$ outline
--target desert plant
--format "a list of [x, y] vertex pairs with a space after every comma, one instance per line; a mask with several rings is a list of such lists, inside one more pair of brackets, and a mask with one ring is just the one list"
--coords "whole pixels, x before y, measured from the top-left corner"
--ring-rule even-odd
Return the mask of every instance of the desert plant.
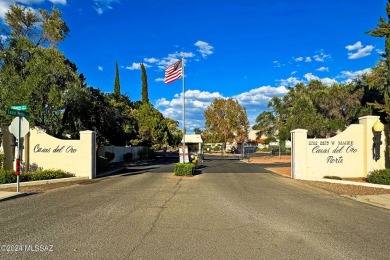
[[382, 169], [380, 170], [375, 170], [370, 172], [367, 177], [367, 181], [371, 183], [378, 184], [390, 185], [390, 169]]

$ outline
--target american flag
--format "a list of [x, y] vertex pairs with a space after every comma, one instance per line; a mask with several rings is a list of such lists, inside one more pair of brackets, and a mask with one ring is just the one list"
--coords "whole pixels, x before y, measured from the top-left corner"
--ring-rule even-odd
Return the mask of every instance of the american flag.
[[165, 70], [165, 83], [167, 84], [172, 82], [178, 79], [182, 76], [182, 60], [180, 60], [168, 66]]

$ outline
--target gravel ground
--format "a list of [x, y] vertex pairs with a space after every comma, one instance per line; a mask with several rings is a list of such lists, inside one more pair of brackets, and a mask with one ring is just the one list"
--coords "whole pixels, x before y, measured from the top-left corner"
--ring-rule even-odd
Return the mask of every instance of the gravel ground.
[[318, 181], [307, 181], [299, 180], [299, 181], [309, 185], [313, 186], [332, 192], [342, 195], [371, 195], [390, 194], [390, 189], [375, 188], [356, 185], [338, 184], [334, 183], [330, 183]]

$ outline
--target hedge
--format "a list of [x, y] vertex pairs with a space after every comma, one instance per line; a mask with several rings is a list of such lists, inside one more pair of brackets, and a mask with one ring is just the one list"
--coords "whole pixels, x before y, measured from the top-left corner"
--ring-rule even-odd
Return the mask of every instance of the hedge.
[[176, 176], [192, 176], [195, 170], [195, 165], [191, 163], [176, 163], [174, 166], [174, 172]]
[[[33, 172], [22, 172], [20, 176], [20, 181], [23, 182], [42, 180], [56, 179], [63, 178], [73, 177], [76, 175], [60, 170], [56, 170], [53, 169], [49, 170], [44, 170]], [[13, 183], [17, 181], [16, 173], [12, 170], [6, 170], [0, 169], [0, 184]]]

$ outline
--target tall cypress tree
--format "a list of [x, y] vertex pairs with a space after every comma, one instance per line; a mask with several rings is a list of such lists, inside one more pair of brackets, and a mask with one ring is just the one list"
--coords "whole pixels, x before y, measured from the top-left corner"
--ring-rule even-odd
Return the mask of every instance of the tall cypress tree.
[[[385, 112], [387, 115], [387, 119], [390, 119], [390, 74], [389, 70], [390, 66], [390, 0], [388, 0], [386, 7], [387, 20], [381, 17], [379, 19], [379, 23], [377, 27], [367, 32], [370, 35], [376, 37], [380, 37], [384, 38], [385, 42], [385, 52], [382, 56], [384, 60], [385, 69], [383, 70], [385, 73], [384, 77], [386, 78], [384, 86], [379, 86], [376, 84], [370, 87], [377, 88], [382, 91], [384, 96], [383, 99], [383, 103], [375, 101], [376, 102], [372, 105], [381, 112]], [[380, 63], [378, 63], [378, 70], [380, 70]]]
[[120, 95], [120, 82], [119, 75], [118, 64], [116, 60], [116, 73], [115, 78], [114, 89], [114, 93], [115, 97], [119, 97]]
[[149, 103], [148, 90], [147, 76], [146, 71], [144, 64], [142, 64], [140, 65], [142, 74], [141, 76], [142, 84], [142, 94], [141, 92], [142, 98], [142, 103], [144, 104]]

